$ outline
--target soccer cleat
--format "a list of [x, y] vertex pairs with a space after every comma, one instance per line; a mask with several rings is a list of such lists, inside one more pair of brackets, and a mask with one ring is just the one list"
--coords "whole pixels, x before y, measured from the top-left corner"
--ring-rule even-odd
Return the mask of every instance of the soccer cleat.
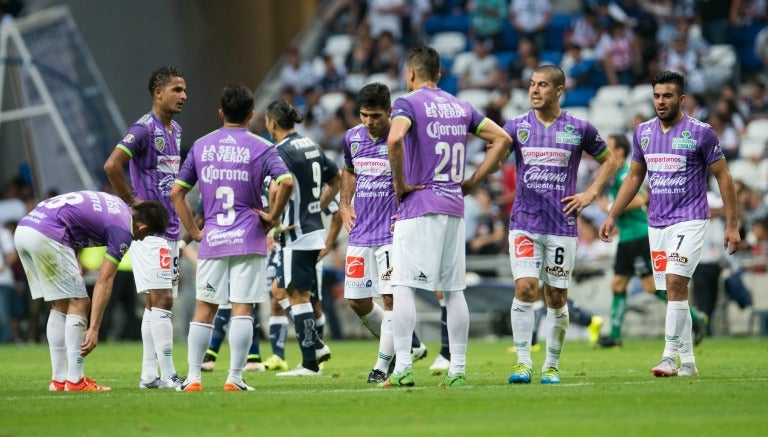
[[699, 376], [699, 373], [695, 363], [683, 363], [677, 370], [677, 376], [682, 377]]
[[532, 368], [522, 363], [518, 363], [513, 367], [513, 371], [507, 381], [511, 384], [530, 384], [532, 375]]
[[184, 381], [184, 380], [175, 374], [166, 380], [160, 382], [159, 388], [178, 389], [179, 385], [180, 387]]
[[413, 374], [411, 369], [406, 369], [403, 373], [399, 374], [394, 374], [390, 375], [388, 379], [383, 382], [378, 384], [378, 387], [388, 388], [393, 387], [411, 387], [415, 385]]
[[457, 373], [452, 376], [446, 375], [445, 379], [438, 385], [441, 387], [458, 387], [463, 386], [467, 384], [464, 373]]
[[[541, 345], [537, 343], [536, 344], [532, 344], [530, 347], [530, 352], [532, 353], [536, 353], [541, 351]], [[517, 353], [517, 350], [515, 346], [510, 346], [507, 350], [508, 353]]]
[[245, 383], [245, 381], [237, 382], [233, 382], [228, 379], [225, 384], [223, 388], [224, 392], [245, 391], [255, 391], [255, 388], [252, 387]]
[[411, 349], [412, 360], [412, 364], [413, 363], [426, 357], [428, 353], [426, 345], [424, 343], [420, 343], [418, 347], [414, 348]]
[[386, 381], [387, 379], [387, 375], [383, 372], [379, 370], [373, 369], [369, 375], [368, 378], [367, 382], [370, 383], [382, 383]]
[[548, 367], [542, 371], [540, 383], [543, 384], [560, 384], [560, 378], [558, 369], [554, 367]]
[[202, 385], [200, 381], [195, 381], [187, 382], [186, 379], [180, 382], [175, 388], [177, 392], [200, 392], [203, 390]]
[[266, 370], [266, 368], [264, 364], [259, 362], [251, 361], [253, 362], [247, 362], [243, 369], [243, 371], [250, 372], [262, 372]]
[[142, 389], [151, 389], [160, 388], [163, 386], [163, 382], [161, 378], [158, 376], [153, 380], [148, 382], [142, 379], [140, 379], [139, 388]]
[[590, 323], [587, 328], [589, 342], [592, 346], [596, 345], [599, 339], [601, 330], [604, 320], [601, 316], [593, 316]]
[[201, 370], [205, 372], [209, 372], [213, 371], [215, 366], [216, 356], [211, 354], [210, 352], [206, 352], [205, 356], [204, 356], [201, 368]]
[[66, 382], [51, 380], [51, 381], [49, 385], [49, 391], [54, 392], [64, 391]]
[[673, 377], [678, 375], [678, 369], [677, 371], [675, 360], [672, 358], [662, 358], [661, 362], [655, 367], [652, 370], [653, 375], [657, 377]]
[[298, 377], [307, 376], [320, 376], [321, 374], [320, 370], [316, 371], [311, 370], [306, 368], [299, 364], [295, 369], [288, 371], [278, 373], [275, 375], [279, 377], [283, 377], [300, 376]]
[[439, 374], [443, 372], [448, 370], [450, 366], [450, 361], [446, 358], [443, 355], [439, 354], [433, 363], [429, 368], [429, 370], [433, 371], [433, 374]]
[[600, 346], [604, 348], [619, 347], [623, 346], [622, 340], [621, 339], [617, 339], [610, 337], [600, 337], [597, 343]]
[[315, 353], [317, 362], [320, 363], [330, 360], [331, 356], [331, 351], [329, 347], [327, 345], [323, 344], [324, 345], [320, 348], [315, 349]]
[[99, 392], [106, 391], [111, 391], [111, 387], [102, 386], [98, 384], [92, 379], [84, 376], [81, 380], [75, 383], [71, 382], [68, 379], [65, 383], [64, 391], [95, 391]]
[[288, 370], [288, 365], [286, 361], [282, 358], [277, 355], [271, 355], [263, 364], [267, 370], [281, 370], [285, 371]]

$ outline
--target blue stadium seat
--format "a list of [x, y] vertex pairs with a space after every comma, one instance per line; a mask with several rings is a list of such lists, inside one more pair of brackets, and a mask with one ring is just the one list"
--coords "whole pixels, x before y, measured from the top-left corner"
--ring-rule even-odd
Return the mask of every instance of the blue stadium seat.
[[508, 20], [505, 20], [502, 27], [502, 31], [501, 42], [499, 50], [516, 50], [519, 38], [519, 36], [515, 28], [511, 24]]
[[567, 29], [571, 26], [572, 16], [568, 14], [558, 13], [554, 13], [552, 19], [545, 29], [545, 48], [548, 50], [559, 51], [563, 51], [564, 45], [564, 35]]
[[583, 88], [576, 88], [572, 90], [565, 92], [564, 100], [561, 106], [564, 107], [568, 107], [579, 106], [583, 107], [588, 106], [590, 101], [596, 94], [595, 89], [587, 87]]
[[749, 26], [741, 26], [731, 31], [730, 38], [738, 57], [742, 69], [748, 71], [753, 72], [761, 70], [763, 65], [759, 58], [754, 54], [754, 42], [757, 35], [764, 26], [761, 24], [753, 24]]
[[540, 53], [540, 60], [542, 63], [546, 62], [550, 63], [554, 65], [559, 65], [562, 57], [562, 51], [552, 50], [542, 50]]
[[450, 74], [446, 74], [441, 76], [440, 80], [438, 83], [438, 87], [444, 91], [454, 95], [458, 92], [458, 78], [454, 75]]
[[468, 14], [462, 14], [458, 15], [433, 15], [426, 20], [424, 24], [424, 30], [429, 36], [439, 32], [450, 31], [456, 31], [464, 33], [468, 33], [469, 29], [469, 18]]
[[516, 51], [503, 51], [495, 53], [498, 63], [500, 67], [506, 70], [512, 63], [516, 59], [518, 55]]

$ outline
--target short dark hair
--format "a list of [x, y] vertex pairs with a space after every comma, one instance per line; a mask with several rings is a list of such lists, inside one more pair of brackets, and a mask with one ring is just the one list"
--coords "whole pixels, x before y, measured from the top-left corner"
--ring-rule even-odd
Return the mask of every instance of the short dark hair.
[[269, 118], [276, 121], [281, 128], [287, 130], [292, 129], [296, 123], [302, 123], [303, 118], [291, 104], [283, 98], [272, 102], [267, 108], [266, 113]]
[[547, 64], [536, 67], [533, 71], [533, 73], [541, 73], [549, 75], [552, 82], [555, 87], [560, 86], [565, 86], [565, 74], [563, 70], [559, 67], [555, 65]]
[[391, 99], [390, 92], [387, 86], [381, 83], [376, 82], [364, 86], [359, 92], [358, 97], [358, 106], [361, 108], [377, 108], [387, 110], [391, 109]]
[[223, 112], [225, 121], [231, 123], [242, 123], [246, 120], [253, 110], [254, 106], [254, 98], [250, 89], [243, 85], [228, 85], [223, 90], [221, 96], [221, 108]]
[[151, 200], [147, 200], [136, 204], [132, 207], [134, 211], [134, 220], [146, 224], [148, 233], [151, 235], [161, 234], [165, 232], [169, 224], [169, 215], [167, 210], [159, 201]]
[[664, 71], [657, 74], [653, 79], [651, 83], [653, 87], [657, 84], [666, 84], [671, 83], [676, 85], [679, 95], [685, 94], [685, 77], [681, 74], [676, 72], [668, 71]]
[[409, 50], [407, 65], [414, 70], [419, 78], [435, 82], [439, 81], [440, 77], [440, 56], [434, 48], [427, 46], [418, 46]]
[[629, 141], [625, 135], [617, 134], [613, 134], [608, 137], [615, 141], [615, 146], [623, 151], [625, 158], [629, 156], [631, 151], [631, 147]]
[[154, 94], [155, 89], [164, 87], [171, 82], [172, 78], [177, 77], [183, 78], [184, 76], [182, 71], [178, 68], [166, 66], [162, 66], [151, 73], [148, 84], [148, 88], [150, 95]]

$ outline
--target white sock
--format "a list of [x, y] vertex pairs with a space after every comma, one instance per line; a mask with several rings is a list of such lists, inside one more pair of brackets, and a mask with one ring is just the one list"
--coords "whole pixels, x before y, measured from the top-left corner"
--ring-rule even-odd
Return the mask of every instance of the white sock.
[[558, 309], [547, 308], [547, 316], [546, 357], [543, 369], [551, 367], [558, 368], [559, 364], [559, 359], [564, 343], [566, 334], [569, 324], [569, 316], [568, 305], [567, 304]]
[[678, 352], [679, 354], [681, 364], [688, 363], [695, 363], [695, 359], [693, 347], [692, 330], [692, 317], [689, 310], [688, 310], [681, 336], [680, 347]]
[[289, 316], [292, 321], [293, 319], [293, 311], [288, 297], [285, 298], [280, 300], [279, 299], [278, 303], [284, 310], [287, 314], [288, 318]]
[[84, 340], [87, 327], [87, 320], [79, 315], [70, 314], [66, 315], [65, 329], [64, 333], [67, 355], [68, 368], [67, 369], [67, 379], [71, 382], [79, 382], [84, 376], [83, 366], [84, 358], [80, 352], [80, 348]]
[[253, 318], [248, 316], [237, 316], [231, 318], [229, 332], [230, 358], [230, 366], [228, 378], [229, 382], [235, 382], [240, 383], [243, 381], [242, 376], [243, 369], [246, 363], [249, 349], [251, 346], [253, 334]]
[[201, 381], [201, 368], [204, 356], [212, 337], [213, 325], [196, 322], [190, 322], [188, 337], [188, 364], [189, 368], [186, 380], [188, 382], [197, 382]]
[[158, 376], [158, 362], [155, 350], [155, 344], [152, 336], [151, 325], [151, 311], [145, 307], [142, 319], [141, 331], [143, 350], [141, 379], [147, 382], [154, 381]]
[[374, 369], [387, 373], [391, 361], [394, 357], [394, 343], [392, 327], [392, 311], [386, 311], [382, 309], [382, 319], [380, 327], [380, 332], [378, 357]]
[[65, 340], [65, 334], [66, 314], [52, 310], [49, 313], [46, 332], [48, 341], [52, 368], [52, 380], [63, 382], [67, 379], [67, 350]]
[[532, 368], [532, 361], [530, 353], [534, 320], [534, 314], [533, 303], [527, 303], [514, 298], [510, 311], [511, 313], [511, 324], [513, 332], [513, 341], [517, 356], [517, 363], [526, 365]]
[[384, 309], [375, 302], [373, 302], [373, 307], [371, 311], [367, 314], [359, 318], [364, 326], [376, 339], [380, 338], [382, 334], [382, 324], [384, 317]]
[[[676, 359], [680, 350], [680, 345], [687, 319], [690, 319], [690, 313], [689, 306], [687, 301], [669, 301], [667, 305], [667, 309], [665, 321], [665, 346], [662, 358]], [[692, 348], [690, 352], [692, 354]]]
[[400, 374], [412, 367], [411, 347], [413, 334], [416, 322], [416, 315], [414, 293], [412, 288], [404, 286], [394, 286], [393, 323], [393, 330], [394, 344], [396, 356], [396, 364], [394, 373]]
[[316, 329], [322, 340], [323, 334], [323, 330], [327, 319], [324, 313], [320, 317], [315, 319], [315, 325]]
[[465, 373], [467, 342], [468, 342], [469, 320], [469, 312], [464, 293], [463, 291], [452, 291], [443, 293], [446, 304], [450, 359], [450, 367], [448, 372], [448, 376], [452, 376], [457, 373]]
[[152, 335], [155, 345], [155, 350], [160, 368], [160, 376], [164, 381], [176, 374], [172, 356], [173, 346], [173, 328], [171, 318], [172, 312], [164, 309], [153, 307], [151, 310], [151, 327]]

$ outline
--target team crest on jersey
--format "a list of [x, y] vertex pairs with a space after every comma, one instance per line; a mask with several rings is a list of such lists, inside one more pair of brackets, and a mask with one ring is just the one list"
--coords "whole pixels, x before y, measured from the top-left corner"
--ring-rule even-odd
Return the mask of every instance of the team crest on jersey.
[[357, 154], [359, 147], [359, 143], [357, 142], [353, 142], [350, 147], [352, 156], [354, 156]]
[[123, 143], [128, 144], [132, 143], [135, 139], [134, 135], [129, 133], [123, 139]]
[[518, 141], [522, 144], [525, 144], [528, 140], [530, 136], [530, 130], [528, 129], [518, 129], [517, 132], [517, 137]]
[[162, 152], [164, 150], [165, 146], [165, 142], [163, 138], [159, 137], [158, 137], [156, 138], [155, 139], [155, 145], [158, 150], [158, 151]]
[[642, 137], [640, 143], [643, 150], [646, 150], [649, 144], [649, 137]]

